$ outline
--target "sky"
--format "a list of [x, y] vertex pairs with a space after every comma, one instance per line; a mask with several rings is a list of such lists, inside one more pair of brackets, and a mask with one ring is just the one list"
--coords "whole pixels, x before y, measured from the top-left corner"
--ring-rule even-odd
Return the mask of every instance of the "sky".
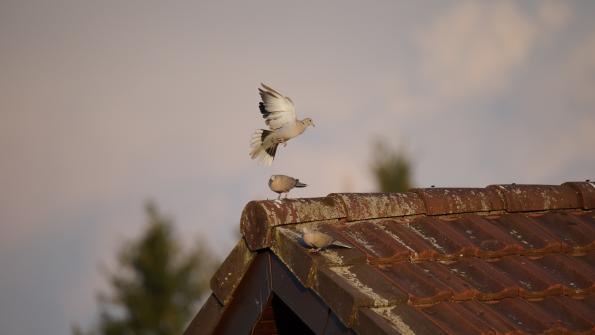
[[[234, 246], [242, 207], [250, 200], [276, 197], [266, 186], [270, 174], [288, 174], [310, 185], [292, 192], [293, 197], [319, 197], [335, 192], [368, 192], [376, 190], [370, 167], [374, 141], [380, 138], [410, 156], [414, 169], [414, 183], [420, 187], [481, 187], [498, 183], [558, 184], [573, 180], [595, 179], [595, 2], [591, 1], [236, 1], [156, 1], [0, 0], [0, 301], [0, 334], [68, 334], [73, 323], [91, 326], [97, 312], [95, 294], [107, 286], [104, 268], [112, 266], [118, 246], [141, 233], [145, 223], [143, 204], [149, 198], [175, 220], [178, 234], [189, 244], [202, 237], [221, 259]], [[262, 81], [293, 98], [299, 118], [311, 117], [317, 125], [279, 150], [272, 167], [259, 166], [248, 157], [250, 134], [265, 126], [258, 110], [258, 87]]]

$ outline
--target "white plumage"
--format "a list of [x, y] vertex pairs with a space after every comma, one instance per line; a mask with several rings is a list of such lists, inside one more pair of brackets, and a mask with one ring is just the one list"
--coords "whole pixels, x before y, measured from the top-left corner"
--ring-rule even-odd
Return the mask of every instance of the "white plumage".
[[262, 100], [259, 104], [259, 108], [262, 115], [269, 130], [261, 129], [256, 130], [253, 134], [250, 142], [251, 150], [250, 155], [252, 159], [257, 159], [259, 163], [267, 166], [271, 165], [276, 153], [278, 145], [283, 143], [285, 146], [287, 141], [303, 133], [308, 126], [314, 124], [310, 118], [306, 118], [302, 120], [297, 119], [293, 102], [290, 98], [283, 95], [274, 89], [262, 83], [259, 92]]

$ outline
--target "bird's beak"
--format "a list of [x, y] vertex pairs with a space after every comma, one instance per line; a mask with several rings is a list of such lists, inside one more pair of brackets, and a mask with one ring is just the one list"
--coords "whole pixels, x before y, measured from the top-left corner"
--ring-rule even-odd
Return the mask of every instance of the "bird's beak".
[[315, 124], [313, 122], [311, 123], [314, 128], [315, 126]]

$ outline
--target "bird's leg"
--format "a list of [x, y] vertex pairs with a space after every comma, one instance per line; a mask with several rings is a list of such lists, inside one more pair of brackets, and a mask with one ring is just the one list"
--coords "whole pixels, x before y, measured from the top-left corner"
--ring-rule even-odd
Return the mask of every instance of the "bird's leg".
[[288, 192], [284, 193], [286, 194], [285, 199], [289, 198], [288, 197]]
[[281, 198], [282, 193], [279, 193], [277, 199], [278, 200], [282, 199]]

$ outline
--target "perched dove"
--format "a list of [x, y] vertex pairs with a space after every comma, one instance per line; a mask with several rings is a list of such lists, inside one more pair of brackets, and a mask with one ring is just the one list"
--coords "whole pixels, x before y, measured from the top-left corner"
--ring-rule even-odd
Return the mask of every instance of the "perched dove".
[[251, 150], [250, 155], [252, 159], [256, 159], [264, 165], [270, 166], [275, 156], [278, 145], [283, 143], [285, 147], [287, 141], [303, 133], [307, 127], [314, 124], [310, 118], [306, 118], [300, 121], [296, 117], [295, 108], [292, 100], [272, 88], [262, 84], [262, 88], [258, 88], [262, 100], [259, 104], [260, 111], [266, 124], [271, 130], [260, 129], [256, 130], [253, 135], [251, 141]]
[[346, 248], [352, 248], [352, 246], [346, 244], [336, 240], [331, 236], [327, 234], [318, 231], [314, 231], [304, 226], [303, 230], [303, 240], [305, 244], [311, 248], [314, 248], [309, 252], [318, 252], [331, 246]]
[[269, 180], [268, 184], [270, 189], [274, 192], [278, 193], [278, 199], [282, 198], [281, 197], [282, 193], [286, 193], [286, 197], [287, 199], [288, 192], [295, 187], [302, 188], [307, 186], [307, 184], [301, 183], [298, 179], [284, 175], [272, 175]]

